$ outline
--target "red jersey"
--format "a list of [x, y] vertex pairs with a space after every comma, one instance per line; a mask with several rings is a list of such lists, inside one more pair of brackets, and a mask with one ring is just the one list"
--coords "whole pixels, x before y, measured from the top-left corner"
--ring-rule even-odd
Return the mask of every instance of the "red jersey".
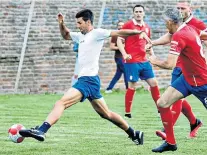
[[[193, 16], [192, 14], [184, 23], [187, 23], [185, 24], [190, 25], [200, 30], [205, 31], [207, 32], [207, 28], [204, 22], [194, 17]], [[178, 57], [176, 68], [177, 67], [181, 67], [180, 60]]]
[[200, 32], [201, 31], [190, 26], [187, 26], [184, 22], [172, 36], [171, 46], [170, 53], [179, 55], [180, 62], [182, 70], [183, 76], [184, 74], [185, 79], [190, 85], [195, 86], [201, 86], [207, 84], [207, 67], [204, 55], [203, 50], [202, 44], [199, 36]]
[[[126, 53], [131, 55], [132, 57], [132, 59], [130, 60], [126, 60], [126, 63], [130, 63], [143, 62], [147, 61], [146, 56], [145, 46], [147, 43], [148, 42], [144, 39], [140, 39], [139, 36], [140, 35], [131, 35], [133, 36], [124, 37], [125, 41], [125, 49]], [[148, 36], [150, 37], [150, 28], [147, 24], [143, 23], [140, 25], [136, 22], [137, 21], [133, 19], [127, 22], [123, 25], [122, 29], [136, 29], [140, 31], [140, 30], [145, 31]]]
[[205, 31], [207, 32], [207, 28], [204, 22], [196, 18], [191, 15], [185, 22], [187, 25], [191, 25], [195, 27], [200, 30]]

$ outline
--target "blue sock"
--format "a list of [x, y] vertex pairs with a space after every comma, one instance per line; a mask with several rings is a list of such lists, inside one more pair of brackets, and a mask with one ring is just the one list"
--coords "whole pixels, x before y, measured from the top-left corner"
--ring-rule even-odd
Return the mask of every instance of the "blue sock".
[[39, 130], [45, 133], [48, 131], [51, 126], [48, 122], [44, 122], [39, 128], [38, 130]]
[[135, 132], [133, 128], [129, 126], [129, 127], [125, 132], [130, 136], [128, 137], [132, 137], [132, 139], [135, 135]]

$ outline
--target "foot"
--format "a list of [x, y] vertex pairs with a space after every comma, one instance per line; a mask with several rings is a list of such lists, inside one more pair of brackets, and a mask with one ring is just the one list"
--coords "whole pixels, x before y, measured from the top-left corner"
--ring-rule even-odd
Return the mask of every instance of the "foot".
[[158, 137], [162, 138], [162, 140], [165, 140], [166, 138], [166, 133], [165, 133], [163, 129], [163, 131], [159, 130], [158, 130], [155, 132]]
[[144, 133], [141, 131], [136, 131], [134, 137], [128, 137], [137, 145], [143, 145], [144, 141]]
[[193, 124], [190, 125], [191, 131], [189, 135], [190, 138], [192, 138], [196, 137], [198, 130], [202, 125], [202, 124], [201, 120], [197, 119], [196, 118], [196, 123], [192, 125]]
[[154, 149], [152, 149], [152, 152], [157, 152], [161, 153], [167, 151], [176, 151], [177, 149], [177, 145], [176, 144], [172, 145], [170, 144], [165, 141], [163, 144], [158, 147]]
[[132, 118], [132, 117], [131, 113], [127, 113], [126, 112], [125, 117]]
[[108, 94], [114, 92], [111, 90], [106, 90], [105, 93]]
[[45, 133], [37, 129], [39, 128], [37, 127], [34, 128], [21, 130], [19, 132], [20, 135], [24, 137], [30, 137], [34, 138], [39, 141], [44, 141], [45, 139]]

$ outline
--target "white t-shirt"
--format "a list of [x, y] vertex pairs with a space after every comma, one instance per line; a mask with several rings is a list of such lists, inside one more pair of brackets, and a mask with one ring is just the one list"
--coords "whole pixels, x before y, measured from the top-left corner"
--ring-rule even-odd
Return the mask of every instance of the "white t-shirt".
[[110, 30], [102, 29], [98, 28], [100, 29], [94, 29], [92, 30], [86, 34], [85, 35], [80, 32], [70, 32], [70, 35], [73, 41], [79, 43], [78, 54], [78, 64], [79, 66], [78, 77], [85, 76], [94, 76], [98, 75], [99, 65], [99, 61], [100, 53], [102, 49], [104, 43], [104, 39], [109, 37], [111, 32]]

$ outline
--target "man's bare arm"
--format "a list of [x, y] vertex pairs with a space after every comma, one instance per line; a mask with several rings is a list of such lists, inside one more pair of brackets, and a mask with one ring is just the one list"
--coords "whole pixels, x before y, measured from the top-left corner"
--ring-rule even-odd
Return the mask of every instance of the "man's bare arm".
[[60, 12], [58, 15], [58, 19], [60, 32], [63, 38], [67, 40], [71, 39], [70, 34], [69, 35], [70, 30], [65, 26], [64, 22], [64, 18], [62, 14]]
[[155, 56], [153, 56], [149, 57], [149, 60], [152, 64], [164, 69], [172, 69], [176, 66], [177, 58], [178, 60], [178, 55], [170, 54], [169, 53], [167, 60], [161, 60]]
[[123, 30], [119, 30], [113, 31], [112, 30], [110, 35], [111, 37], [116, 36], [126, 36], [135, 35], [143, 33], [143, 31], [139, 31], [135, 29], [136, 30], [125, 29]]
[[163, 45], [167, 44], [171, 42], [171, 37], [173, 36], [169, 33], [166, 33], [166, 34], [157, 39], [152, 41], [152, 46]]
[[119, 49], [119, 50], [122, 54], [123, 58], [126, 60], [130, 60], [131, 59], [131, 55], [126, 53], [124, 46], [124, 44], [122, 40], [124, 38], [118, 37], [117, 41], [117, 45]]

